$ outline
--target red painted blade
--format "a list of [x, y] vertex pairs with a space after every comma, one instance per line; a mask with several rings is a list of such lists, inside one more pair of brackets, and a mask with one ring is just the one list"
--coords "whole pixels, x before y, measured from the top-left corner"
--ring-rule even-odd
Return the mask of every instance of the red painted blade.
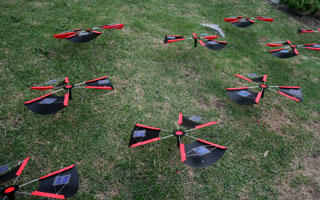
[[103, 76], [105, 77], [102, 77], [95, 79], [87, 81], [85, 82], [88, 83], [93, 82], [99, 80], [107, 78], [107, 76]]
[[71, 31], [73, 32], [62, 33], [54, 35], [52, 36], [59, 39], [64, 39], [69, 36], [75, 34], [75, 32]]
[[198, 41], [202, 46], [206, 46], [205, 45], [203, 41], [199, 39]]
[[306, 33], [315, 32], [313, 30], [300, 28], [298, 29], [298, 33]]
[[186, 160], [185, 148], [184, 144], [180, 143], [180, 148], [181, 162], [187, 161]]
[[141, 142], [136, 143], [129, 147], [131, 147], [132, 148], [138, 146], [139, 146], [150, 143], [151, 143], [162, 139], [160, 137], [156, 137], [158, 138], [155, 138]]
[[273, 52], [284, 50], [284, 48], [280, 48], [280, 49], [271, 50], [269, 51], [270, 53]]
[[267, 80], [267, 75], [264, 75], [263, 78], [263, 82], [266, 82]]
[[201, 139], [196, 139], [199, 141], [203, 143], [211, 145], [217, 147], [221, 149], [226, 149], [228, 148], [220, 145], [217, 145], [217, 144], [206, 141]]
[[64, 81], [67, 85], [69, 82], [69, 81], [68, 77], [66, 77], [65, 76]]
[[250, 82], [252, 82], [252, 80], [243, 76], [239, 75], [240, 74], [236, 74], [234, 75], [242, 79], [246, 80]]
[[300, 89], [302, 87], [296, 86], [279, 86], [279, 88], [287, 88], [296, 89]]
[[295, 47], [293, 50], [298, 56], [299, 54], [299, 53]]
[[274, 19], [269, 17], [261, 16], [257, 16], [259, 17], [254, 17], [257, 19], [262, 21], [273, 22]]
[[304, 47], [307, 49], [318, 51], [320, 51], [320, 48], [308, 47]]
[[303, 44], [306, 46], [318, 45], [317, 44], [319, 43], [311, 43], [307, 44]]
[[211, 122], [204, 124], [196, 126], [195, 129], [198, 129], [202, 128], [212, 125], [219, 123], [219, 122], [214, 121], [212, 122]]
[[52, 95], [52, 93], [48, 93], [50, 94], [47, 94], [43, 96], [37, 98], [26, 102], [23, 104], [28, 104], [36, 101], [44, 98], [48, 96]]
[[113, 88], [112, 87], [98, 86], [87, 86], [84, 88], [93, 89], [102, 89], [109, 90], [113, 90]]
[[44, 179], [55, 175], [68, 170], [74, 167], [76, 165], [74, 164], [72, 165], [71, 165], [65, 168], [59, 170], [55, 172], [49, 174], [45, 176], [38, 178], [40, 179]]
[[267, 46], [273, 47], [282, 46], [282, 44], [278, 44], [270, 43], [266, 43]]
[[30, 158], [31, 157], [29, 157], [25, 159], [21, 165], [16, 173], [17, 176], [20, 176], [25, 167], [28, 162]]
[[226, 88], [226, 90], [240, 90], [249, 89], [249, 87], [243, 87], [239, 88]]
[[31, 90], [47, 90], [55, 88], [52, 86], [36, 86], [34, 87], [30, 87]]
[[79, 35], [79, 33], [75, 33], [70, 35], [66, 37], [65, 38], [65, 39], [73, 37]]
[[185, 40], [185, 38], [183, 38], [179, 39], [171, 40], [167, 41], [167, 43], [171, 43]]
[[156, 130], [162, 130], [159, 128], [157, 128], [149, 126], [138, 124], [135, 125], [143, 128], [144, 128]]
[[183, 115], [184, 114], [180, 113], [179, 114], [178, 124], [181, 125], [182, 123]]
[[30, 195], [39, 196], [51, 198], [61, 199], [65, 199], [64, 195], [55, 194], [42, 192], [38, 191], [35, 191], [29, 194], [32, 194]]
[[296, 101], [301, 102], [300, 100], [294, 97], [288, 95], [284, 93], [279, 91], [278, 94], [282, 95], [286, 97]]
[[258, 94], [255, 100], [255, 103], [258, 104], [261, 98], [262, 94], [262, 92], [258, 92]]
[[224, 21], [228, 22], [232, 22], [238, 20], [238, 18], [224, 18]]
[[68, 105], [69, 97], [69, 93], [66, 93], [64, 97], [64, 99], [63, 106], [67, 107]]
[[109, 25], [109, 24], [104, 26], [101, 28], [106, 29], [122, 29], [124, 25], [125, 24], [117, 24]]
[[206, 37], [201, 37], [201, 38], [209, 40], [213, 40], [219, 37], [220, 36], [204, 36]]

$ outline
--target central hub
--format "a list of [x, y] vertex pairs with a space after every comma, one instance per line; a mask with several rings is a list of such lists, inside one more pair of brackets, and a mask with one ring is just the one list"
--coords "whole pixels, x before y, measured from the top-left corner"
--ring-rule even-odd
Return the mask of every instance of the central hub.
[[17, 185], [11, 185], [13, 186], [9, 186], [3, 189], [0, 193], [0, 194], [4, 196], [13, 195], [13, 193], [15, 193], [19, 188], [19, 186]]
[[177, 130], [172, 133], [176, 136], [184, 136], [185, 135], [185, 131], [181, 130]]
[[270, 86], [262, 84], [258, 86], [263, 89], [266, 89]]
[[71, 89], [75, 86], [71, 85], [68, 85], [63, 88], [67, 89]]

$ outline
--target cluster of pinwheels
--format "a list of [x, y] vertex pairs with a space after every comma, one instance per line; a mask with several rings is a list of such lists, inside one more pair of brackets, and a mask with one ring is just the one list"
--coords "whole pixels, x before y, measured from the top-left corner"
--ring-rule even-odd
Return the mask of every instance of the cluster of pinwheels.
[[[198, 116], [185, 116], [179, 112], [178, 123], [179, 127], [173, 130], [168, 130], [140, 124], [135, 124], [130, 136], [129, 147], [132, 148], [172, 137], [177, 138], [177, 146], [180, 150], [181, 162], [192, 167], [207, 167], [212, 165], [220, 159], [228, 148], [190, 135], [190, 132], [213, 125], [218, 124], [218, 121], [202, 122], [202, 118]], [[0, 184], [6, 183], [14, 179], [13, 183], [6, 186], [0, 189], [0, 195], [3, 199], [14, 200], [16, 194], [20, 194], [37, 196], [60, 199], [65, 199], [74, 196], [77, 192], [79, 185], [79, 180], [77, 170], [75, 164], [44, 176], [23, 184], [18, 185], [17, 182], [28, 162], [30, 157], [20, 161], [0, 166]], [[43, 115], [54, 114], [67, 107], [69, 103], [73, 98], [72, 93], [73, 89], [79, 88], [84, 89], [90, 89], [113, 90], [113, 85], [108, 77], [103, 77], [75, 84], [70, 84], [68, 77], [53, 80], [31, 87], [30, 90], [55, 90], [40, 97], [28, 101], [24, 103], [27, 108], [35, 113]], [[301, 87], [297, 86], [272, 86], [266, 84], [268, 78], [267, 74], [261, 75], [250, 73], [246, 75], [235, 74], [235, 76], [254, 84], [253, 86], [226, 88], [227, 93], [233, 102], [242, 105], [251, 105], [258, 104], [267, 90], [274, 92], [297, 102], [303, 102]], [[88, 42], [100, 36], [101, 30], [108, 29], [122, 29], [124, 24], [108, 24], [88, 29], [75, 29], [54, 35], [55, 38], [64, 39], [76, 43], [83, 43]], [[218, 35], [200, 34], [193, 33], [192, 36], [170, 35], [165, 36], [164, 43], [167, 44], [187, 40], [194, 40], [194, 48], [199, 44], [210, 50], [220, 50], [226, 47], [228, 43], [224, 41], [217, 41]], [[266, 43], [271, 47], [281, 47], [280, 49], [270, 50], [271, 54], [279, 58], [289, 58], [299, 55], [298, 48], [320, 51], [320, 44], [314, 43], [295, 45], [288, 40], [284, 42]], [[223, 20], [241, 28], [246, 28], [256, 23], [255, 20], [269, 22], [273, 22], [273, 18], [263, 16], [253, 17], [232, 16]], [[39, 186], [37, 190], [32, 192], [24, 192], [20, 191], [21, 188], [34, 182], [38, 182]], [[217, 30], [223, 38], [224, 34], [219, 26], [211, 24], [202, 24], [205, 26]], [[185, 136], [196, 140], [190, 144], [186, 144], [181, 141]], [[304, 33], [319, 32], [320, 30], [299, 29], [298, 33]], [[60, 91], [64, 95], [57, 95]]]

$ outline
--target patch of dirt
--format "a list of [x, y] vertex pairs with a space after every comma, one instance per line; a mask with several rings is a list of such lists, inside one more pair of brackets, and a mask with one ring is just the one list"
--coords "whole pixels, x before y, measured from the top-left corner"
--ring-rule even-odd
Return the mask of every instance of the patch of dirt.
[[286, 174], [282, 178], [275, 181], [279, 192], [279, 199], [298, 199], [305, 200], [303, 199], [313, 200], [320, 199], [320, 172], [319, 168], [320, 164], [320, 128], [319, 115], [317, 112], [313, 111], [310, 116], [310, 121], [303, 123], [304, 128], [308, 131], [313, 133], [314, 138], [311, 150], [309, 152], [305, 152], [302, 156], [296, 157], [292, 160], [291, 165], [291, 171]]
[[291, 163], [293, 170], [285, 175], [285, 177], [275, 181], [280, 184], [277, 186], [279, 193], [279, 199], [299, 199], [303, 200], [306, 199], [313, 200], [320, 199], [320, 172], [319, 168], [320, 164], [320, 150], [311, 156], [302, 156], [306, 158], [302, 160], [296, 157]]
[[264, 114], [262, 118], [262, 122], [264, 126], [265, 126], [270, 130], [271, 130], [275, 133], [283, 137], [287, 137], [291, 138], [293, 136], [288, 135], [283, 133], [283, 127], [288, 126], [294, 126], [295, 123], [289, 118], [286, 116], [289, 115], [283, 112], [285, 111], [280, 111], [275, 108], [276, 107], [271, 107], [270, 110], [266, 111], [261, 111], [265, 113]]
[[[302, 24], [304, 24], [309, 26], [311, 27], [307, 27], [308, 29], [312, 27], [317, 28], [319, 28], [320, 22], [320, 20], [312, 16], [299, 16], [295, 14], [293, 14], [291, 10], [287, 6], [279, 4], [275, 4], [273, 3], [269, 0], [266, 1], [272, 6], [272, 7], [285, 13], [290, 17], [294, 18], [294, 19]], [[303, 28], [305, 27], [300, 27]]]

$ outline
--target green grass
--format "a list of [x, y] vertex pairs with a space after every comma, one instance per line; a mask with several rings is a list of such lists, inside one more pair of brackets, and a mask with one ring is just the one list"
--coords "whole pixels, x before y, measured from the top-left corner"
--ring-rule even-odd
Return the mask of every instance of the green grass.
[[[319, 87], [320, 61], [319, 52], [300, 50], [301, 55], [288, 60], [281, 60], [267, 53], [270, 48], [263, 43], [289, 39], [296, 43], [318, 42], [319, 34], [296, 34], [298, 28], [316, 28], [303, 25], [279, 11], [274, 9], [263, 0], [247, 1], [218, 0], [176, 1], [132, 1], [89, 1], [23, 1], [13, 0], [0, 2], [0, 73], [0, 131], [0, 165], [9, 162], [31, 156], [20, 183], [76, 163], [80, 178], [80, 192], [72, 199], [271, 199], [284, 198], [285, 183], [298, 193], [303, 184], [311, 185], [313, 198], [320, 197], [316, 173], [307, 177], [301, 173], [308, 170], [304, 164], [306, 159], [319, 159], [319, 116], [320, 110]], [[128, 148], [129, 136], [135, 123], [175, 130], [179, 112], [189, 115], [199, 115], [208, 121], [221, 120], [220, 125], [197, 131], [196, 136], [229, 147], [224, 157], [212, 167], [201, 169], [191, 168], [179, 162], [180, 156], [174, 138], [132, 149]], [[57, 114], [46, 116], [36, 115], [25, 108], [23, 102], [40, 96], [46, 92], [29, 91], [28, 87], [56, 78], [68, 76], [72, 84], [104, 76], [108, 74], [115, 87], [114, 91], [86, 91], [74, 90], [74, 99], [67, 108]], [[225, 92], [224, 88], [247, 84], [232, 75], [236, 73], [243, 74], [248, 72], [269, 75], [268, 84], [279, 85], [297, 85], [303, 87], [304, 103], [300, 104], [268, 92], [260, 104], [250, 107], [240, 106], [231, 102]], [[211, 32], [200, 25], [201, 21], [220, 24], [226, 34], [227, 47], [220, 51], [211, 51], [201, 47], [194, 49], [192, 40], [166, 45], [162, 44], [165, 34], [190, 35], [194, 32], [199, 33]], [[77, 44], [55, 39], [52, 35], [72, 28], [88, 28], [114, 22], [126, 24], [123, 30], [107, 30], [99, 37], [89, 43]], [[239, 29], [222, 20], [231, 15], [255, 16], [262, 15], [274, 17], [274, 23], [260, 22], [246, 29]], [[263, 112], [266, 117], [260, 125], [255, 122]], [[276, 97], [276, 103], [273, 108], [268, 107]], [[32, 192], [36, 184], [25, 189]], [[184, 143], [192, 143], [188, 138], [184, 138]], [[294, 165], [293, 160], [297, 161], [300, 168]], [[262, 156], [269, 149], [268, 157]]]

